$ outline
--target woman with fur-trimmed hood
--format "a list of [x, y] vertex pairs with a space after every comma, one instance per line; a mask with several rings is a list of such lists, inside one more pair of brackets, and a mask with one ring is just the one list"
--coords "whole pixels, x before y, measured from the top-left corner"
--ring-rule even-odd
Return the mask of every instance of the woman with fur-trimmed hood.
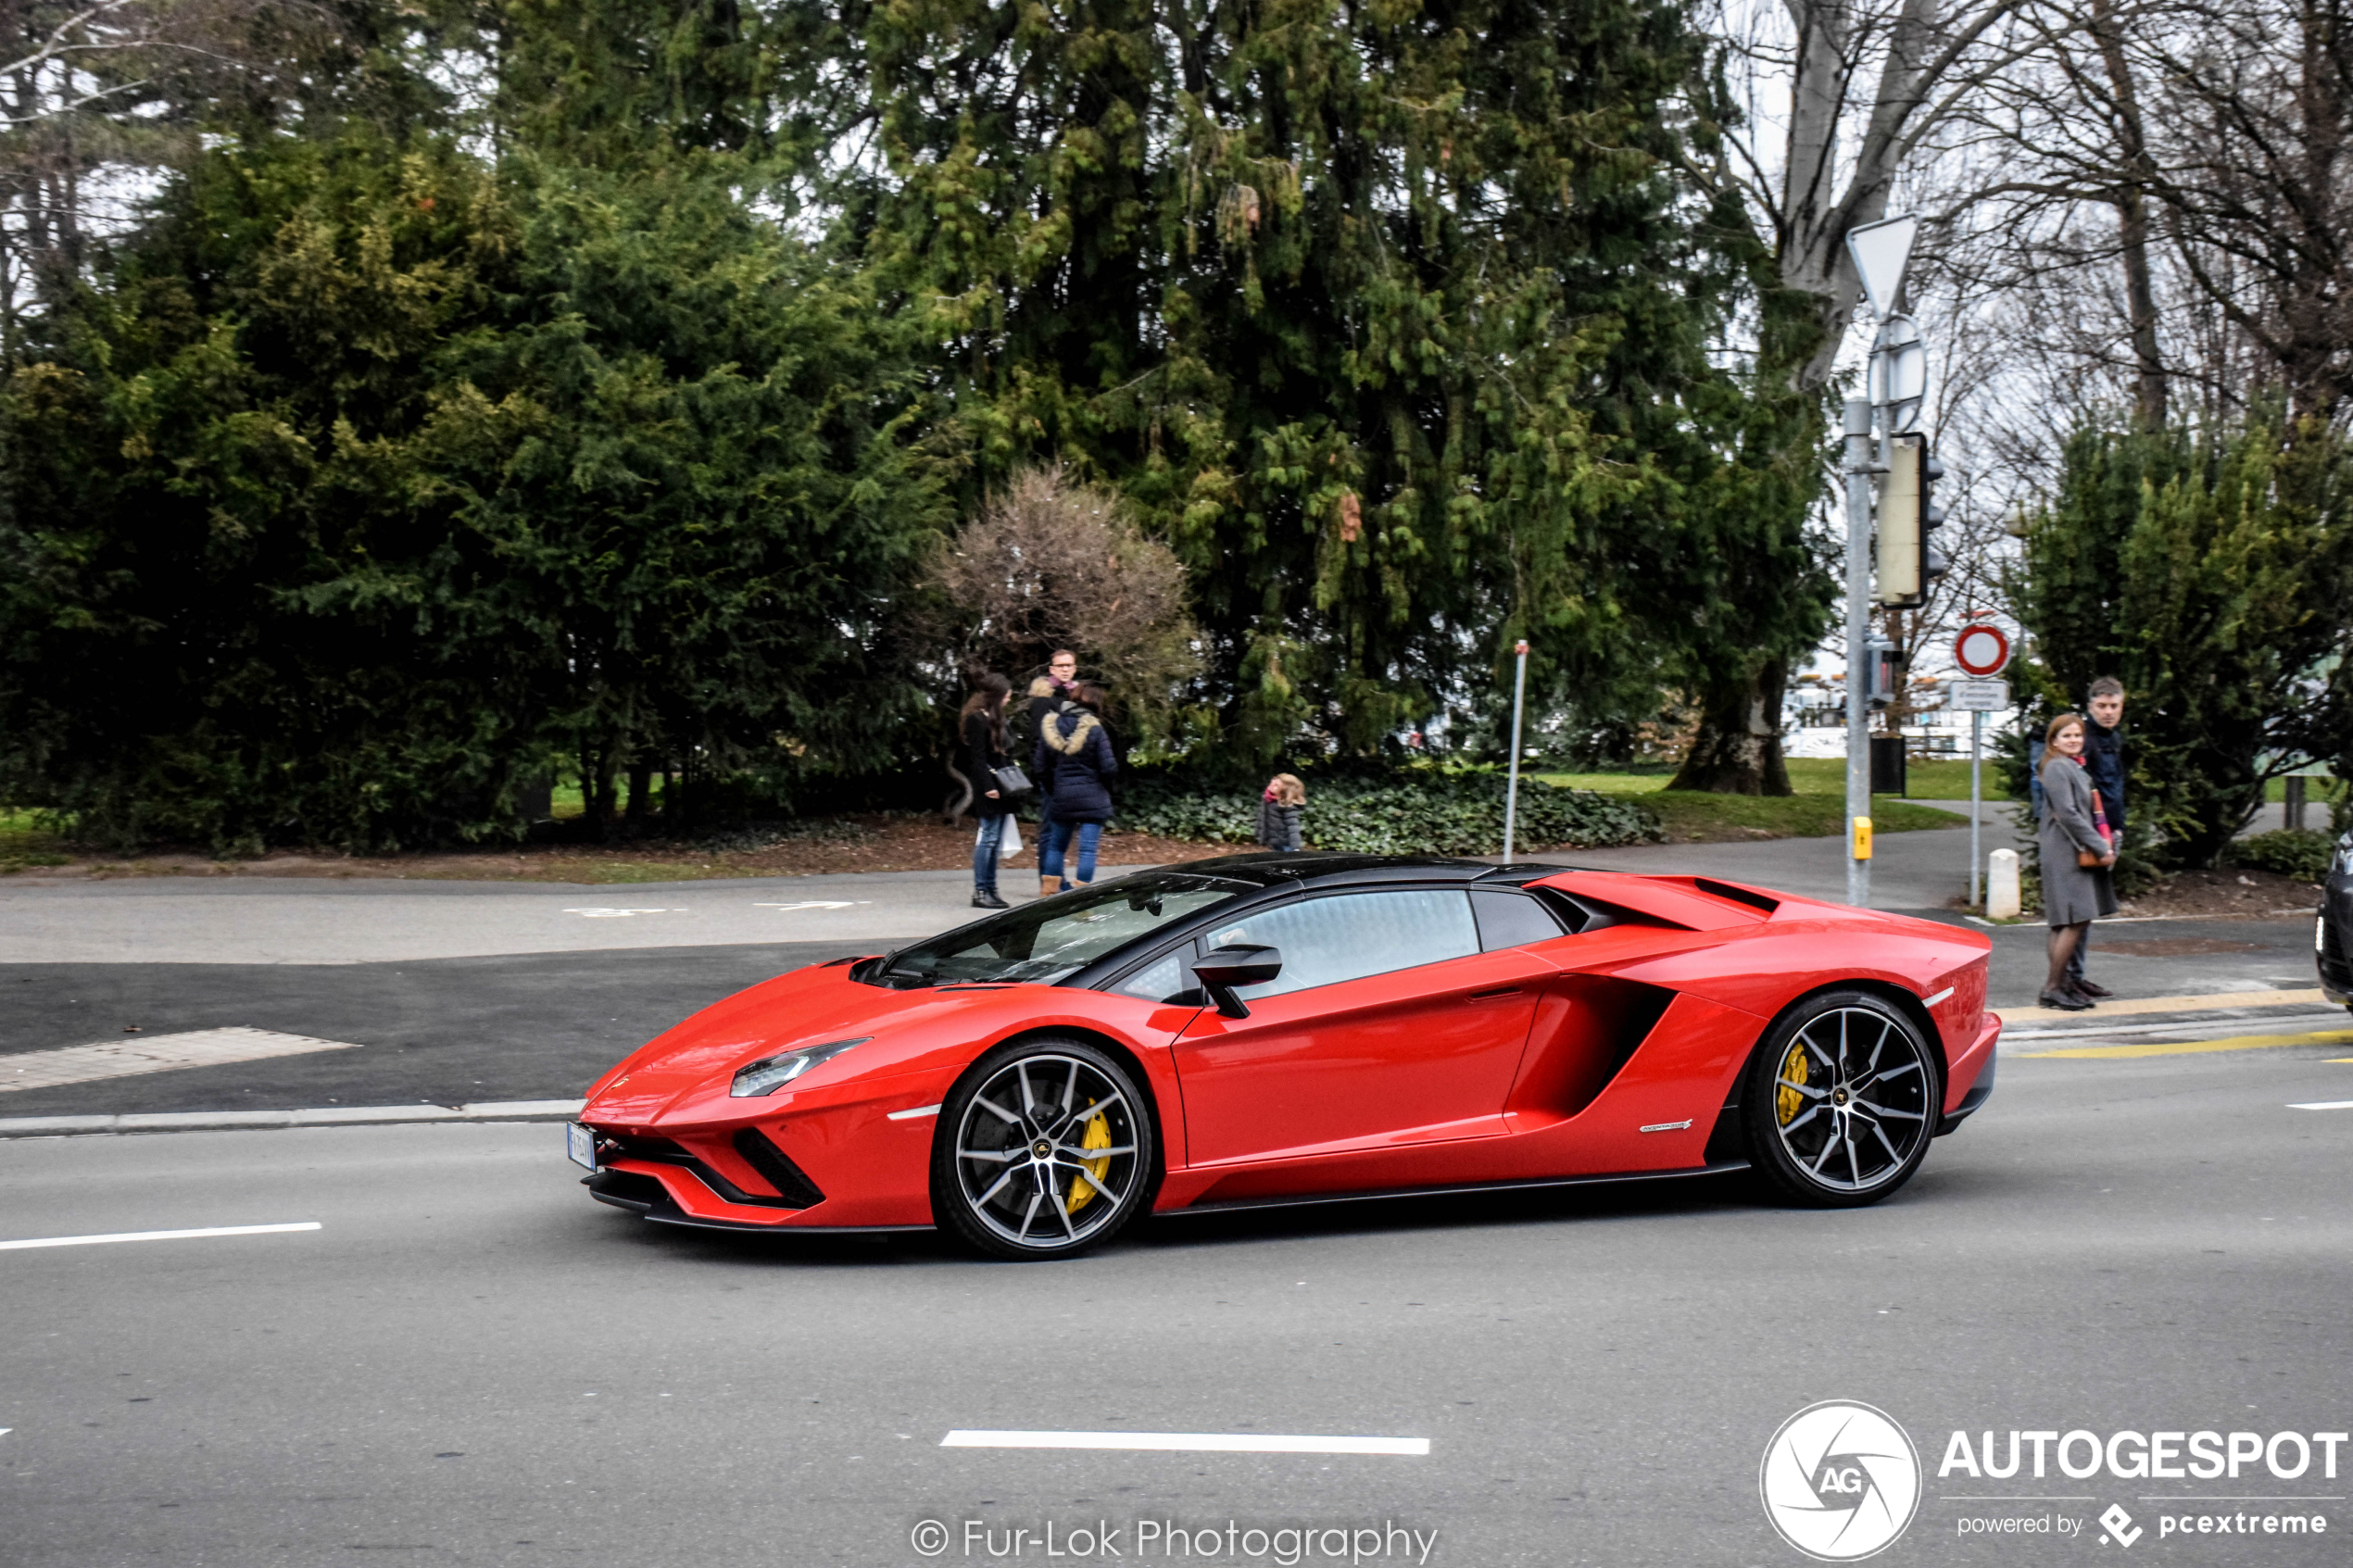
[[1080, 886], [1092, 882], [1099, 839], [1113, 812], [1107, 781], [1119, 771], [1115, 749], [1101, 717], [1104, 693], [1089, 684], [1077, 686], [1073, 702], [1043, 721], [1034, 756], [1036, 772], [1050, 781], [1046, 787], [1050, 816], [1040, 853], [1040, 882], [1059, 881], [1063, 891], [1072, 884], [1063, 874], [1064, 852], [1074, 836], [1077, 842], [1076, 881]]

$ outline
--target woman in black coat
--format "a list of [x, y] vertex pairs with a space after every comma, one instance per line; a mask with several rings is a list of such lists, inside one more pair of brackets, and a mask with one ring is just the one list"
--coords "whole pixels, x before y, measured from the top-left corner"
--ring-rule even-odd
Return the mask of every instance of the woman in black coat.
[[1100, 836], [1113, 811], [1107, 781], [1118, 771], [1117, 755], [1101, 716], [1104, 695], [1097, 686], [1081, 684], [1071, 706], [1048, 717], [1042, 723], [1034, 759], [1034, 771], [1051, 775], [1051, 816], [1040, 855], [1041, 885], [1048, 879], [1059, 881], [1063, 891], [1072, 884], [1063, 874], [1065, 850], [1075, 836], [1078, 845], [1075, 878], [1081, 886], [1092, 882]]
[[973, 855], [974, 886], [973, 906], [985, 909], [1008, 908], [997, 890], [997, 866], [1005, 818], [1015, 807], [999, 787], [994, 771], [1010, 763], [1006, 728], [1006, 711], [1012, 685], [1006, 676], [990, 671], [979, 676], [960, 713], [960, 732], [965, 769], [975, 791], [974, 807], [979, 824]]

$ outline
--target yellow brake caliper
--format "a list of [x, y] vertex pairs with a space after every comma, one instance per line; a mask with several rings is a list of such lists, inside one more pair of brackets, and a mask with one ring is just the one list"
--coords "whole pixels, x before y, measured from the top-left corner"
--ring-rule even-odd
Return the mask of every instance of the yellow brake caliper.
[[1793, 1044], [1780, 1067], [1780, 1078], [1783, 1080], [1777, 1092], [1777, 1110], [1780, 1125], [1786, 1126], [1799, 1116], [1806, 1099], [1793, 1085], [1803, 1085], [1808, 1083], [1808, 1067], [1805, 1047], [1801, 1042]]
[[[1086, 1123], [1080, 1143], [1081, 1149], [1109, 1148], [1113, 1142], [1105, 1115], [1097, 1114]], [[1066, 1208], [1074, 1213], [1097, 1196], [1096, 1188], [1085, 1179], [1074, 1177]], [[1084, 1163], [1084, 1167], [1098, 1183], [1106, 1175], [1111, 1162], [1109, 1157]]]

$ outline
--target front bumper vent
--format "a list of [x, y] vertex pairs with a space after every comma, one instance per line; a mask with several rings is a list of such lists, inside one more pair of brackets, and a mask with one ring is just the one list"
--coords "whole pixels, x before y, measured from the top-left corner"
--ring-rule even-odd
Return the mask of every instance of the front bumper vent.
[[739, 1129], [732, 1140], [733, 1148], [777, 1192], [775, 1197], [747, 1191], [677, 1142], [663, 1138], [607, 1135], [599, 1160], [624, 1160], [673, 1166], [688, 1171], [721, 1198], [732, 1204], [793, 1210], [810, 1209], [824, 1201], [824, 1195], [797, 1165], [755, 1128]]
[[784, 1206], [798, 1209], [812, 1208], [824, 1201], [824, 1195], [798, 1165], [756, 1127], [740, 1128], [732, 1139], [734, 1149], [778, 1192], [779, 1199], [749, 1199], [755, 1202], [773, 1203], [781, 1201]]

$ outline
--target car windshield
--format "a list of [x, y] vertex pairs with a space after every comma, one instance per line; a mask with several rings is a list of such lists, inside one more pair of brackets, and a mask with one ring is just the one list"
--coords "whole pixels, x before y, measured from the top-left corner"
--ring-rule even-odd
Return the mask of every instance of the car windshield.
[[1021, 906], [896, 953], [875, 978], [884, 985], [905, 987], [971, 982], [1056, 983], [1091, 962], [1185, 917], [1252, 891], [1252, 884], [1197, 874], [1166, 872], [1140, 873]]

